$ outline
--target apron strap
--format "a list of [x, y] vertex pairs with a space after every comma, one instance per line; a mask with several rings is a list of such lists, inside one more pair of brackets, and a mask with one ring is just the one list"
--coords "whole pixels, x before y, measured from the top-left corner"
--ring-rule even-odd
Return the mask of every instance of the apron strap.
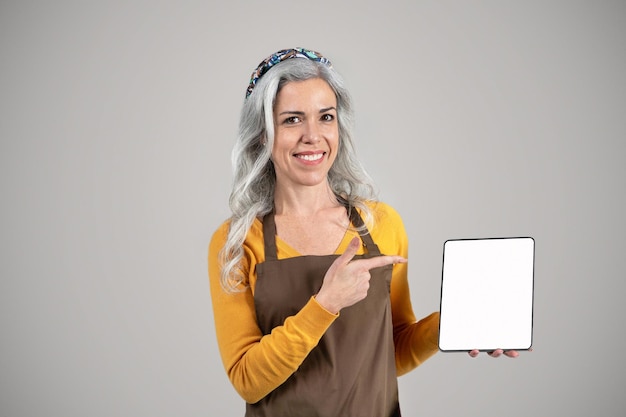
[[262, 220], [263, 226], [264, 245], [265, 255], [265, 261], [273, 261], [277, 260], [276, 235], [276, 227], [274, 217], [274, 210], [266, 214]]
[[379, 248], [374, 242], [358, 211], [352, 207], [347, 208], [352, 224], [357, 228], [363, 227], [363, 234], [360, 234], [361, 239], [366, 250], [371, 255], [377, 256], [381, 254]]

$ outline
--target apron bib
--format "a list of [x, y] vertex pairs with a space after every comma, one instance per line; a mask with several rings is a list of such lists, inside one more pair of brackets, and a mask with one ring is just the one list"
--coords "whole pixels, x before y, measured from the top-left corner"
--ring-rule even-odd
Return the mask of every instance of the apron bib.
[[[371, 270], [370, 287], [366, 298], [343, 310], [302, 364], [285, 382], [257, 403], [246, 405], [246, 417], [393, 417], [400, 416], [390, 302], [391, 265]], [[254, 297], [258, 324], [264, 335], [270, 333], [274, 327], [282, 325], [285, 319], [296, 314], [321, 287], [326, 272], [338, 255], [318, 256], [303, 256], [278, 260], [276, 254], [274, 214], [270, 213], [263, 220], [263, 229], [266, 261], [257, 265], [257, 278]], [[354, 259], [380, 256], [380, 251], [367, 232], [361, 238], [367, 251], [365, 255], [357, 255]], [[356, 228], [364, 224], [357, 210], [351, 209], [351, 221]]]

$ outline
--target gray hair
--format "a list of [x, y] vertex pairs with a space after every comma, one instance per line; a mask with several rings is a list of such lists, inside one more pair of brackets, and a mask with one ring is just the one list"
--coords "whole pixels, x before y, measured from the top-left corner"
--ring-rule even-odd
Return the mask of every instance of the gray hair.
[[229, 201], [232, 214], [226, 243], [220, 252], [221, 274], [221, 285], [227, 291], [235, 291], [239, 288], [247, 286], [247, 279], [242, 272], [241, 261], [244, 253], [243, 244], [247, 234], [256, 217], [261, 218], [273, 210], [275, 184], [276, 180], [273, 164], [270, 159], [274, 138], [274, 119], [273, 111], [275, 99], [282, 86], [289, 82], [320, 78], [327, 82], [336, 95], [339, 142], [336, 158], [328, 174], [329, 184], [338, 201], [351, 209], [358, 208], [362, 211], [365, 223], [371, 227], [374, 221], [372, 213], [366, 203], [375, 200], [375, 189], [371, 179], [356, 156], [353, 140], [354, 115], [350, 96], [340, 75], [333, 69], [325, 64], [302, 58], [287, 59], [274, 66], [259, 79], [251, 95], [245, 99], [240, 117], [238, 137], [231, 154], [234, 179]]

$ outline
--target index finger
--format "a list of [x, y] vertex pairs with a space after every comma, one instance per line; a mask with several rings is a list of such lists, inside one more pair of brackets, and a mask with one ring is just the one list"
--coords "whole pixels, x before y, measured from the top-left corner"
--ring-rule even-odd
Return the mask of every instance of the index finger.
[[360, 243], [360, 238], [354, 237], [349, 244], [345, 252], [338, 257], [335, 262], [339, 264], [346, 264], [350, 262], [353, 258], [358, 250]]
[[398, 263], [407, 263], [407, 259], [401, 256], [395, 256], [384, 255], [366, 259], [361, 259], [351, 262], [354, 263], [359, 263], [359, 266], [366, 268], [368, 270], [388, 265], [392, 265]]

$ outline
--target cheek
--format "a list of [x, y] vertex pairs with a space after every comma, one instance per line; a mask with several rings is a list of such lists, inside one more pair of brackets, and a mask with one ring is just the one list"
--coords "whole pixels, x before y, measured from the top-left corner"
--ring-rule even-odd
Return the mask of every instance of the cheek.
[[331, 153], [329, 158], [332, 164], [336, 160], [339, 153], [341, 152], [340, 145], [338, 138], [337, 137], [328, 145], [330, 145]]
[[338, 131], [335, 129], [329, 137], [330, 139], [330, 144], [332, 148], [337, 149], [338, 149], [340, 140], [339, 137]]
[[285, 143], [284, 138], [280, 139], [279, 138], [275, 138], [272, 148], [270, 157], [276, 166], [276, 164], [282, 165], [289, 160], [290, 152], [290, 147]]

